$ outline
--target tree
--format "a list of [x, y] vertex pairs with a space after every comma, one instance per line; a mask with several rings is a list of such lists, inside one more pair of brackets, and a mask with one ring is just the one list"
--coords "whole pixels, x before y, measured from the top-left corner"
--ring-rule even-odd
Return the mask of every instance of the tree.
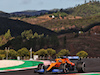
[[75, 38], [79, 36], [79, 33], [77, 32], [74, 37], [75, 37]]
[[55, 54], [56, 54], [56, 51], [54, 49], [50, 48], [47, 48], [49, 49], [45, 49], [47, 50], [47, 54], [51, 57]]
[[49, 15], [49, 17], [52, 17], [52, 15]]
[[44, 33], [40, 34], [42, 35], [38, 35], [39, 38], [44, 37]]
[[35, 32], [33, 36], [34, 38], [38, 38], [39, 36], [37, 32]]
[[45, 45], [45, 39], [46, 38], [42, 37], [38, 39], [38, 45], [41, 47], [39, 48], [43, 48]]
[[58, 13], [53, 13], [54, 16], [59, 18], [59, 13], [57, 12]]
[[60, 12], [63, 12], [63, 8], [62, 9], [61, 7]]
[[33, 54], [37, 55], [42, 56], [42, 57], [47, 55], [47, 51], [45, 49], [41, 49], [39, 50]]
[[9, 51], [9, 57], [14, 58], [18, 57], [17, 56], [17, 52], [15, 50], [11, 49]]
[[47, 15], [49, 13], [47, 12], [44, 14]]
[[3, 58], [5, 58], [5, 54], [0, 54], [0, 60]]
[[66, 37], [65, 35], [63, 39], [64, 41], [63, 42], [63, 46], [66, 47]]
[[91, 34], [90, 29], [88, 32], [89, 37]]
[[4, 35], [7, 40], [11, 38], [11, 33], [9, 28], [8, 31], [4, 34], [6, 35]]
[[50, 38], [50, 44], [54, 47], [60, 46], [59, 45], [59, 41], [57, 36], [56, 35], [52, 35]]
[[59, 56], [68, 56], [70, 54], [69, 50], [63, 49], [56, 55]]
[[6, 51], [4, 50], [0, 50], [0, 54], [6, 54]]
[[17, 52], [17, 55], [21, 57], [28, 56], [29, 56], [29, 52], [27, 48], [21, 48], [23, 49], [19, 49]]
[[21, 34], [22, 37], [27, 39], [30, 40], [28, 39], [33, 38], [33, 34], [31, 28], [30, 30], [26, 30], [23, 32]]
[[79, 51], [76, 55], [80, 57], [87, 57], [88, 55], [88, 53], [84, 51]]
[[65, 17], [69, 14], [67, 14], [63, 12], [62, 11], [61, 16], [63, 18]]
[[4, 50], [0, 50], [0, 59], [7, 57], [6, 56], [6, 52]]

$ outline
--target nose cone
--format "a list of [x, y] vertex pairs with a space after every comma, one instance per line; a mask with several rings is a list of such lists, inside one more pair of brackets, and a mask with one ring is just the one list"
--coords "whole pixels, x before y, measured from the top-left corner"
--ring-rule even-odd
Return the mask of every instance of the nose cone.
[[72, 63], [72, 66], [75, 66], [75, 63]]

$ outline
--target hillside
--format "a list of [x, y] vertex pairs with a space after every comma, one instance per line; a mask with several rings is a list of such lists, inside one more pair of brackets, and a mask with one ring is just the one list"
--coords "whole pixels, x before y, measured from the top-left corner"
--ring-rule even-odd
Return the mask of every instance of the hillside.
[[19, 20], [32, 24], [39, 24], [50, 20], [53, 19], [48, 16], [50, 15], [45, 15], [36, 17], [35, 16], [27, 18], [28, 17], [21, 18], [23, 17], [10, 17], [10, 19]]
[[[5, 47], [9, 47], [16, 50], [17, 52], [17, 50], [22, 48], [25, 47], [29, 49], [32, 47], [34, 50], [35, 51], [36, 51], [43, 48], [52, 48], [56, 50], [58, 52], [62, 49], [67, 49], [70, 51], [71, 55], [75, 55], [78, 51], [84, 50], [84, 51], [88, 52], [89, 56], [96, 57], [100, 56], [100, 18], [100, 2], [96, 1], [97, 2], [92, 2], [86, 3], [82, 5], [79, 5], [75, 7], [67, 9], [54, 10], [53, 9], [51, 13], [45, 10], [42, 14], [42, 10], [40, 11], [29, 11], [17, 12], [11, 13], [10, 18], [5, 18], [4, 16], [10, 16], [8, 15], [10, 14], [5, 15], [5, 13], [3, 12], [1, 12], [0, 23], [0, 38], [2, 38], [0, 44], [2, 44], [0, 47], [0, 49], [4, 49]], [[35, 31], [36, 32], [39, 34], [45, 33], [43, 34], [48, 35], [53, 35], [48, 37], [49, 36], [38, 38], [33, 38], [29, 39], [23, 38], [20, 36], [23, 31], [25, 30], [29, 30], [31, 29], [34, 35]], [[11, 34], [13, 37], [13, 39], [9, 40], [5, 39], [5, 37], [1, 35], [6, 33], [8, 29], [10, 29], [11, 33]], [[55, 35], [55, 36], [52, 34], [58, 34], [58, 36]], [[81, 34], [77, 34], [79, 33], [80, 30], [81, 32]], [[53, 14], [54, 18], [52, 18], [52, 16]], [[3, 13], [4, 15], [3, 17]], [[66, 35], [66, 39], [65, 37]]]
[[[37, 17], [35, 16], [27, 18], [28, 17], [11, 17], [11, 19], [16, 19], [27, 22], [27, 23], [34, 24], [39, 24], [37, 25], [42, 26], [48, 29], [55, 31], [57, 31], [57, 32], [62, 30], [66, 30], [72, 28], [78, 27], [80, 30], [80, 28], [84, 28], [89, 25], [95, 23], [99, 22], [100, 20], [100, 2], [96, 1], [92, 2], [91, 0], [91, 2], [76, 6], [76, 7], [65, 9], [60, 9], [55, 11], [53, 10], [52, 14], [48, 14], [39, 16]], [[55, 17], [54, 19], [49, 16], [51, 16], [54, 15]], [[54, 12], [56, 13], [53, 13]]]
[[[61, 49], [65, 49], [69, 50], [71, 55], [74, 55], [78, 52], [82, 50], [86, 51], [87, 52], [89, 57], [100, 57], [100, 49], [99, 51], [100, 47], [100, 33], [97, 32], [97, 34], [94, 34], [94, 32], [92, 33], [87, 33], [89, 32], [83, 34], [79, 34], [77, 37], [76, 34], [77, 33], [67, 33], [59, 35], [58, 34], [58, 38], [54, 36], [50, 37], [35, 38], [31, 39], [28, 40], [20, 37], [18, 37], [14, 39], [9, 41], [4, 45], [0, 47], [0, 49], [4, 49], [5, 47], [9, 47], [17, 51], [18, 50], [24, 47], [28, 48], [29, 50], [32, 46], [33, 50], [34, 51], [35, 51], [39, 50], [43, 48], [45, 49], [49, 48], [51, 48], [55, 49], [58, 53]], [[93, 31], [96, 31], [97, 29], [100, 30], [100, 26], [95, 26], [94, 28], [93, 26]], [[66, 40], [64, 39], [65, 37], [66, 35]]]
[[25, 10], [27, 11], [22, 11], [10, 13], [12, 16], [24, 16], [22, 15], [31, 16], [38, 16], [42, 15], [46, 13], [50, 13], [52, 11], [48, 10], [39, 10], [41, 11], [33, 10]]
[[71, 8], [64, 10], [63, 11], [67, 13], [75, 16], [79, 16], [83, 17], [92, 16], [100, 15], [100, 2], [98, 1], [92, 1], [94, 2], [90, 1], [89, 3], [86, 3], [82, 5], [79, 5], [73, 8]]
[[91, 33], [100, 33], [100, 26], [93, 26], [95, 27], [91, 28], [92, 32], [91, 30]]
[[[44, 27], [54, 31], [58, 31], [56, 32], [63, 30], [65, 30], [69, 28], [77, 27], [80, 28], [78, 29], [83, 28], [89, 25], [100, 21], [100, 2], [96, 1], [91, 1], [89, 2], [81, 5], [77, 5], [76, 7], [64, 9], [47, 10], [35, 11], [29, 11], [15, 12], [10, 14], [21, 15], [18, 17], [13, 17], [13, 16], [9, 18], [13, 19], [18, 20], [16, 19], [32, 24], [37, 24]], [[54, 15], [55, 17], [55, 19], [54, 19], [49, 16], [51, 16]], [[29, 17], [26, 15], [30, 15]], [[45, 14], [46, 13], [48, 14]], [[35, 14], [37, 15], [34, 15]]]
[[55, 19], [45, 22], [44, 22], [40, 24], [39, 25], [47, 28], [55, 31], [67, 30], [73, 28], [78, 28], [79, 29], [84, 28], [91, 24], [95, 23], [100, 22], [100, 16], [91, 16], [93, 17], [88, 17], [80, 19], [61, 19], [63, 20], [59, 19]]
[[10, 17], [10, 14], [0, 11], [0, 17]]
[[33, 32], [33, 33], [37, 32], [39, 34], [45, 33], [43, 34], [48, 35], [54, 34], [56, 33], [52, 31], [43, 27], [37, 25], [33, 25], [28, 23], [26, 23], [22, 21], [9, 19], [8, 18], [0, 17], [0, 35], [4, 34], [9, 28], [11, 31], [11, 35], [13, 36], [17, 36], [21, 35], [21, 33], [25, 30], [30, 30], [30, 28]]
[[91, 0], [93, 1], [90, 1], [87, 3], [80, 5], [79, 3], [77, 6], [70, 8], [64, 9], [60, 9], [46, 10], [39, 10], [41, 11], [31, 10], [24, 11], [9, 13], [13, 16], [24, 16], [22, 15], [26, 16], [24, 15], [29, 16], [41, 16], [42, 15], [55, 13], [60, 12], [64, 12], [68, 14], [68, 15], [79, 16], [84, 17], [91, 16], [95, 16], [100, 15], [100, 2], [95, 0], [96, 1]]
[[[100, 47], [100, 34], [95, 34], [93, 33], [89, 35], [88, 33], [86, 34], [82, 34], [78, 36], [80, 37], [76, 37], [75, 39], [74, 34], [65, 33], [67, 34], [60, 35], [58, 36], [60, 41], [60, 47], [58, 49], [59, 52], [63, 47], [63, 39], [65, 35], [67, 40], [66, 41], [66, 49], [70, 50], [70, 52], [73, 56], [74, 55], [78, 52], [82, 50], [86, 51], [86, 53], [87, 51], [89, 55], [87, 56], [92, 57], [100, 57], [100, 49], [99, 51]], [[100, 30], [100, 25], [99, 28]]]
[[27, 22], [28, 23], [32, 24], [36, 24], [40, 26], [42, 26], [48, 29], [55, 31], [58, 31], [56, 32], [63, 30], [67, 30], [73, 28], [78, 28], [78, 29], [87, 27], [88, 25], [99, 22], [100, 20], [100, 16], [98, 16], [86, 17], [82, 18], [78, 16], [74, 17], [70, 15], [69, 14], [66, 18], [62, 19], [56, 19], [58, 18], [54, 19], [50, 18], [49, 15], [43, 15], [45, 16], [41, 16], [36, 18], [23, 18], [23, 19], [15, 17], [11, 17], [11, 19], [15, 19], [16, 21], [16, 19]]

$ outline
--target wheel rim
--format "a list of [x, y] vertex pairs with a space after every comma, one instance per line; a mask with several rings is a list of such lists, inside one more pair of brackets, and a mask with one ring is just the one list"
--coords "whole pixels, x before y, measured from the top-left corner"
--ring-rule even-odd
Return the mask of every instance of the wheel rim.
[[66, 62], [64, 65], [64, 72], [66, 73], [68, 69], [67, 69], [66, 65], [67, 66]]
[[85, 71], [85, 61], [82, 65], [82, 70]]
[[41, 69], [43, 69], [43, 64], [39, 64], [38, 67], [39, 71]]
[[45, 69], [43, 67], [45, 66], [43, 65], [42, 64], [41, 69]]

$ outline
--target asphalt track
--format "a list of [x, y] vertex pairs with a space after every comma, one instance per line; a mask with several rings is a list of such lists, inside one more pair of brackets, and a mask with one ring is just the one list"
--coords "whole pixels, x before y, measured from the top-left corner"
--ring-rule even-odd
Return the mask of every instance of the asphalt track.
[[[85, 68], [86, 72], [86, 73], [93, 72], [100, 72], [100, 58], [92, 58], [88, 59], [82, 59], [82, 61], [85, 61], [86, 65], [86, 70]], [[32, 69], [30, 70], [19, 71], [11, 72], [0, 73], [0, 75], [40, 75], [38, 73], [34, 73], [34, 69]], [[45, 74], [42, 75], [57, 75], [59, 74], [54, 74], [49, 73]], [[74, 72], [70, 72], [66, 74], [73, 74], [78, 72], [76, 71]]]

